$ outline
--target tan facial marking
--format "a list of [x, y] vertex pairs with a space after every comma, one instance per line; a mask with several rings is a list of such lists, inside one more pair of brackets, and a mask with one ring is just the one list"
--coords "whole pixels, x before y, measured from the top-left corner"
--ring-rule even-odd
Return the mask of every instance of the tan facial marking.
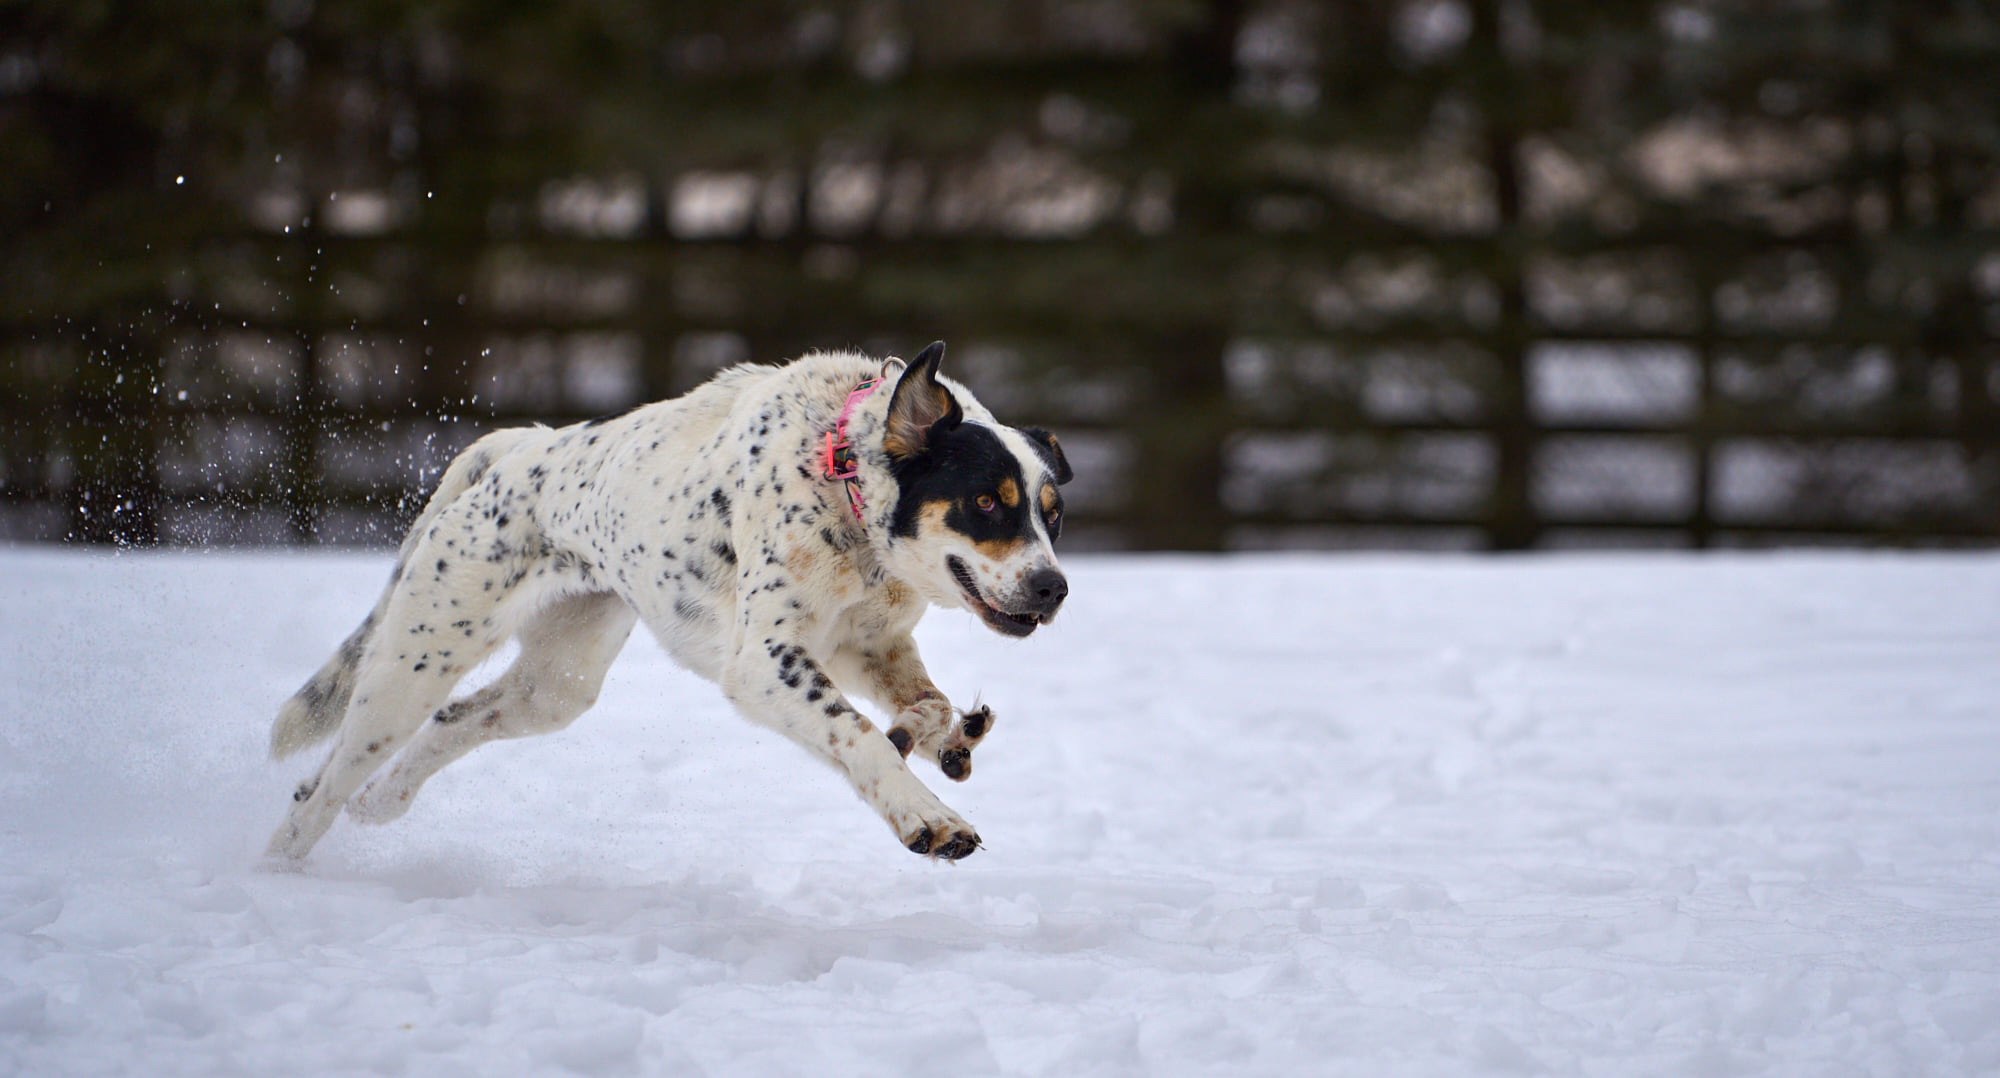
[[1001, 540], [991, 540], [972, 544], [974, 548], [984, 557], [997, 562], [1004, 561], [1017, 555], [1023, 550], [1025, 544], [1019, 537]]
[[1056, 487], [1052, 484], [1045, 483], [1040, 490], [1039, 500], [1042, 511], [1045, 515], [1053, 508], [1057, 495]]
[[1008, 477], [1002, 479], [998, 485], [997, 491], [1000, 501], [1009, 508], [1018, 507], [1021, 501], [1021, 491], [1014, 478]]
[[919, 524], [917, 532], [918, 536], [927, 536], [949, 530], [944, 520], [951, 507], [951, 502], [944, 500], [934, 500], [925, 503], [918, 516]]
[[[919, 535], [928, 535], [950, 531], [945, 518], [952, 504], [944, 499], [927, 502], [918, 516], [920, 521]], [[973, 547], [981, 556], [994, 561], [1003, 561], [1021, 552], [1026, 544], [1020, 537], [974, 543]]]

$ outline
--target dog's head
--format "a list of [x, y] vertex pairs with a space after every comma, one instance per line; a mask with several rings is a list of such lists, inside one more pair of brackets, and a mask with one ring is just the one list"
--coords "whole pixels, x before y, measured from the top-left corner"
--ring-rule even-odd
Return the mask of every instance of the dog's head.
[[898, 490], [887, 554], [888, 567], [936, 605], [969, 609], [997, 633], [1024, 637], [1054, 616], [1069, 592], [1051, 545], [1061, 530], [1063, 507], [1059, 486], [1071, 479], [1072, 471], [1053, 435], [1035, 428], [1018, 429], [999, 424], [974, 403], [975, 417], [968, 417], [959, 388], [937, 377], [945, 345], [937, 341], [905, 366], [891, 397], [881, 443]]

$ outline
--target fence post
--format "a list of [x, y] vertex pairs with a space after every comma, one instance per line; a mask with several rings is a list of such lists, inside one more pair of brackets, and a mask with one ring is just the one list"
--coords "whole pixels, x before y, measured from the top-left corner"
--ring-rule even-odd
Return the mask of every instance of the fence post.
[[1537, 442], [1530, 409], [1527, 362], [1531, 333], [1525, 283], [1525, 232], [1522, 210], [1523, 185], [1520, 162], [1521, 125], [1513, 111], [1522, 107], [1502, 36], [1500, 0], [1481, 0], [1473, 4], [1473, 25], [1470, 45], [1485, 112], [1484, 158], [1492, 182], [1495, 216], [1487, 269], [1499, 293], [1499, 315], [1491, 337], [1499, 376], [1492, 423], [1496, 465], [1492, 501], [1489, 507], [1487, 541], [1492, 550], [1521, 550], [1533, 547], [1541, 531], [1531, 495]]
[[67, 537], [73, 541], [124, 546], [156, 544], [159, 540], [158, 510], [162, 495], [157, 466], [160, 437], [156, 402], [161, 372], [159, 335], [138, 324], [110, 329], [102, 320], [85, 322], [80, 337], [82, 352], [71, 391], [69, 447], [78, 472], [70, 485], [70, 527]]
[[1714, 542], [1714, 473], [1713, 460], [1718, 412], [1715, 376], [1719, 338], [1715, 298], [1719, 283], [1712, 260], [1697, 254], [1693, 272], [1696, 308], [1696, 336], [1694, 342], [1697, 388], [1696, 411], [1689, 430], [1690, 451], [1693, 458], [1694, 501], [1688, 524], [1690, 544], [1697, 549], [1708, 549]]
[[1231, 420], [1223, 364], [1226, 335], [1216, 330], [1153, 335], [1144, 345], [1142, 399], [1128, 426], [1134, 453], [1132, 499], [1128, 515], [1133, 531], [1126, 537], [1135, 548], [1215, 551], [1224, 548], [1229, 523], [1221, 502], [1223, 443]]
[[289, 306], [295, 326], [290, 335], [297, 350], [294, 360], [293, 393], [278, 409], [284, 444], [283, 488], [278, 499], [285, 509], [292, 543], [311, 546], [319, 541], [325, 501], [324, 480], [318, 436], [329, 411], [321, 375], [315, 325], [323, 306], [315, 281], [317, 261], [323, 255], [318, 203], [314, 203], [291, 235], [297, 238], [280, 248], [292, 262], [288, 276], [292, 302]]

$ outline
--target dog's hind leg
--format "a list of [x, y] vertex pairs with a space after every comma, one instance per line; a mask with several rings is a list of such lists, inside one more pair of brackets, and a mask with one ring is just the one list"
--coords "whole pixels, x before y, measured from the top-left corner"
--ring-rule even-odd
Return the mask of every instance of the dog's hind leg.
[[273, 858], [303, 858], [331, 825], [352, 793], [443, 703], [463, 674], [484, 659], [512, 630], [502, 608], [514, 597], [515, 579], [504, 577], [491, 590], [483, 586], [507, 568], [439, 556], [445, 545], [431, 539], [417, 545], [413, 568], [402, 575], [359, 660], [348, 707], [330, 754], [315, 779], [300, 788], [287, 819], [272, 838], [268, 852]]
[[377, 603], [358, 628], [341, 645], [333, 657], [282, 706], [271, 732], [270, 753], [275, 760], [285, 758], [332, 735], [346, 714], [360, 664], [375, 629], [383, 617], [419, 547], [429, 539], [435, 522], [458, 497], [483, 478], [495, 460], [533, 431], [527, 428], [497, 431], [481, 439], [453, 461], [403, 541], [394, 570]]
[[503, 675], [485, 688], [443, 706], [415, 733], [387, 769], [368, 783], [348, 805], [349, 816], [362, 823], [384, 823], [401, 816], [425, 781], [448, 764], [488, 741], [548, 733], [563, 729], [594, 702], [606, 672], [625, 643], [637, 618], [632, 609], [613, 593], [603, 592], [564, 597], [537, 612], [519, 632], [521, 652]]

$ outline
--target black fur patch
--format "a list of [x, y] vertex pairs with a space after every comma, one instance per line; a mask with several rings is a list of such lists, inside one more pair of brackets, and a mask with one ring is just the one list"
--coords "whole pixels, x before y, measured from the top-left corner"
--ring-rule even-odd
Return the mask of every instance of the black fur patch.
[[965, 737], [975, 740], [982, 738], [986, 731], [991, 715], [990, 708], [983, 706], [965, 714], [962, 726]]
[[1074, 478], [1073, 471], [1055, 436], [1047, 430], [1037, 427], [1016, 428], [1033, 444], [1048, 466], [1058, 485], [1066, 484]]
[[[1033, 514], [1041, 508], [1020, 461], [992, 428], [976, 423], [958, 423], [949, 429], [933, 428], [927, 452], [891, 464], [900, 492], [891, 531], [901, 538], [915, 538], [919, 520], [929, 506], [941, 503], [945, 508], [944, 525], [978, 543], [1033, 538]], [[999, 496], [1000, 486], [1009, 479], [1022, 494], [1011, 507]], [[982, 495], [992, 498], [991, 508], [982, 508], [978, 502]], [[1061, 512], [1060, 496], [1054, 511]]]

